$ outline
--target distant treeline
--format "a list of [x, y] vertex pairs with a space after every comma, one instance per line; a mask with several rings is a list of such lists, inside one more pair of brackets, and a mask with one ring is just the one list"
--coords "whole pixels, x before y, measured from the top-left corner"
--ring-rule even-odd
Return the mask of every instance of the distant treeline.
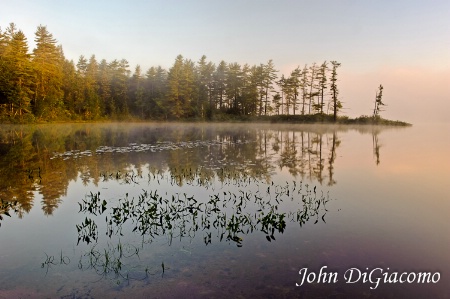
[[38, 26], [35, 35], [36, 46], [30, 54], [25, 34], [12, 23], [4, 31], [0, 30], [0, 121], [12, 122], [21, 121], [25, 122], [63, 120], [154, 119], [189, 119], [206, 120], [230, 117], [278, 115], [326, 115], [335, 120], [342, 106], [337, 85], [337, 69], [341, 64], [335, 61], [297, 67], [287, 76], [278, 77], [272, 59], [264, 64], [255, 65], [221, 62], [216, 65], [203, 56], [196, 62], [179, 55], [170, 69], [166, 70], [159, 66], [152, 67], [144, 73], [138, 64], [131, 73], [127, 60], [98, 61], [94, 54], [88, 59], [81, 55], [77, 62], [66, 59], [62, 48], [45, 26]]

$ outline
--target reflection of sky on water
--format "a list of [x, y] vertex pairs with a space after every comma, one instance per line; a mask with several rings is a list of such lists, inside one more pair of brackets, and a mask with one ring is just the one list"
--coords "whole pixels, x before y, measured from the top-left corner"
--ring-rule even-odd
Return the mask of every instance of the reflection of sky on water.
[[[155, 152], [135, 151], [124, 153], [104, 153], [67, 159], [65, 152], [96, 150], [102, 143], [92, 141], [97, 146], [86, 147], [78, 140], [75, 146], [52, 156], [51, 162], [42, 173], [42, 183], [34, 193], [33, 208], [20, 219], [13, 215], [4, 219], [0, 228], [0, 279], [8, 290], [20, 290], [19, 285], [26, 285], [32, 293], [39, 289], [48, 294], [69, 295], [78, 291], [97, 295], [124, 296], [131, 293], [137, 296], [147, 294], [149, 287], [156, 294], [183, 294], [183, 290], [205, 295], [242, 292], [248, 294], [304, 294], [322, 294], [319, 287], [299, 289], [294, 287], [300, 267], [309, 267], [317, 270], [327, 264], [331, 270], [341, 271], [354, 266], [362, 268], [387, 267], [401, 271], [441, 271], [441, 282], [433, 286], [381, 286], [375, 296], [398, 295], [413, 291], [424, 294], [444, 294], [450, 268], [450, 241], [448, 232], [449, 188], [446, 183], [449, 177], [448, 141], [442, 135], [448, 127], [435, 130], [422, 126], [404, 129], [374, 130], [370, 129], [334, 131], [327, 127], [287, 126], [277, 128], [262, 124], [265, 131], [253, 131], [230, 125], [216, 130], [218, 135], [225, 134], [232, 141], [208, 142], [213, 134], [206, 129], [191, 130], [191, 137], [210, 136], [193, 147], [187, 146]], [[161, 195], [186, 194], [201, 200], [208, 199], [211, 194], [244, 190], [258, 195], [257, 184], [238, 186], [219, 182], [216, 175], [221, 168], [232, 164], [229, 171], [235, 175], [246, 171], [250, 177], [257, 175], [260, 195], [271, 182], [279, 186], [295, 181], [330, 196], [324, 221], [311, 220], [302, 226], [289, 222], [284, 233], [275, 235], [276, 241], [268, 242], [262, 232], [243, 235], [243, 247], [237, 248], [233, 242], [219, 242], [215, 239], [206, 247], [200, 232], [195, 239], [186, 238], [167, 247], [167, 237], [162, 236], [145, 245], [139, 256], [128, 263], [130, 273], [136, 278], [129, 286], [122, 281], [117, 288], [114, 279], [104, 279], [93, 285], [101, 276], [85, 267], [82, 271], [76, 267], [81, 254], [91, 248], [91, 244], [76, 245], [78, 235], [75, 226], [87, 216], [79, 212], [78, 202], [91, 192], [101, 192], [101, 198], [112, 204], [127, 193], [129, 198], [138, 197], [142, 190], [156, 190]], [[46, 201], [41, 192], [49, 181], [48, 173], [62, 171], [60, 162], [76, 170], [77, 176], [69, 181], [59, 203], [51, 215], [42, 217], [41, 205]], [[204, 167], [207, 188], [196, 185], [198, 176], [191, 182], [184, 180], [181, 187], [170, 180], [171, 174], [189, 167], [193, 169]], [[69, 266], [51, 265], [47, 274], [40, 267], [47, 254], [57, 257], [61, 252], [72, 260]], [[123, 148], [138, 138], [137, 144], [157, 144], [145, 142], [145, 126], [141, 125], [137, 136], [116, 142], [116, 148]], [[103, 214], [98, 220], [100, 249], [108, 248]], [[173, 144], [182, 144], [180, 131], [165, 130], [164, 137]], [[298, 208], [295, 199], [283, 201], [280, 209], [286, 212]], [[344, 292], [368, 291], [368, 285], [344, 285]], [[246, 142], [233, 143], [230, 130], [249, 138]], [[140, 240], [126, 233], [120, 240], [124, 243], [138, 244]], [[145, 273], [145, 262], [155, 274], [148, 279], [136, 280]], [[131, 181], [124, 179], [127, 172], [137, 174], [139, 169], [142, 176]], [[333, 292], [333, 286], [322, 287], [326, 295]], [[377, 142], [379, 164], [375, 153], [374, 134]], [[334, 137], [335, 159], [330, 163]], [[161, 265], [163, 261], [167, 268], [161, 278]], [[123, 179], [113, 178], [119, 170]], [[333, 178], [330, 180], [330, 164]], [[111, 244], [119, 242], [116, 237]], [[296, 128], [306, 129], [303, 133]]]

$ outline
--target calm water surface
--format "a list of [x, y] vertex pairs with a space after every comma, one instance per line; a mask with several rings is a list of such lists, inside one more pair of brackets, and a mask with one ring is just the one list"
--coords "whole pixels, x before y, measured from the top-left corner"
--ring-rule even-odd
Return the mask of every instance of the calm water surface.
[[[34, 126], [0, 126], [0, 298], [220, 298], [224, 297], [261, 298], [449, 298], [450, 268], [450, 157], [450, 125], [418, 125], [410, 128], [344, 127], [303, 125], [235, 124], [65, 124]], [[390, 275], [429, 272], [440, 281], [426, 283], [384, 283], [381, 271]], [[371, 281], [381, 278], [378, 285], [361, 277], [356, 283], [348, 283], [343, 275], [352, 267], [367, 274], [376, 268]], [[302, 284], [302, 268], [311, 273]], [[317, 279], [321, 268], [331, 274]]]

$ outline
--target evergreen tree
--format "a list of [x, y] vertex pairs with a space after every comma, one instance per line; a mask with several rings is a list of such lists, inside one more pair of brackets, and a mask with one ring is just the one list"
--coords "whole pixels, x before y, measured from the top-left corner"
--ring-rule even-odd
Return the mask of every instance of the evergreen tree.
[[302, 107], [301, 114], [304, 115], [305, 113], [305, 107], [306, 101], [308, 97], [307, 86], [308, 88], [308, 78], [309, 70], [306, 64], [305, 65], [302, 71], [301, 72], [300, 82], [300, 86], [302, 94]]
[[319, 88], [320, 102], [318, 102], [318, 106], [320, 110], [319, 112], [323, 115], [324, 99], [324, 90], [327, 89], [327, 74], [328, 66], [327, 68], [327, 63], [326, 61], [319, 67], [318, 72], [318, 80]]
[[196, 69], [195, 62], [189, 59], [185, 59], [183, 64], [182, 73], [181, 88], [184, 106], [182, 107], [185, 112], [185, 117], [197, 117], [201, 115], [202, 111], [201, 112], [202, 107], [199, 101], [198, 90], [198, 79]]
[[111, 115], [114, 117], [125, 117], [125, 118], [129, 116], [128, 91], [128, 85], [129, 75], [130, 71], [128, 69], [129, 65], [127, 60], [121, 59], [120, 61], [114, 60], [108, 64], [108, 68], [110, 75], [110, 82], [111, 94], [110, 107]]
[[17, 31], [14, 24], [12, 22], [7, 33], [9, 42], [3, 54], [3, 61], [6, 71], [3, 78], [5, 86], [5, 93], [8, 99], [9, 109], [9, 114], [13, 117], [18, 116], [22, 119], [23, 113], [31, 113], [30, 105], [32, 94], [31, 83], [32, 85], [32, 69], [28, 50], [27, 39], [21, 30]]
[[272, 103], [277, 115], [281, 114], [280, 113], [281, 99], [281, 95], [277, 91], [273, 96]]
[[[269, 92], [273, 92], [273, 84], [275, 81], [277, 77], [275, 67], [272, 60], [271, 58], [263, 68], [263, 77], [264, 97], [265, 95], [264, 104], [264, 115], [267, 115], [268, 100], [269, 96]], [[260, 110], [260, 114], [261, 116], [261, 112]]]
[[144, 94], [144, 80], [141, 71], [140, 65], [137, 65], [133, 74], [130, 81], [130, 86], [129, 91], [131, 102], [134, 105], [132, 111], [136, 111], [136, 112], [140, 117], [144, 118], [144, 114], [146, 105]]
[[102, 108], [99, 93], [99, 82], [97, 81], [99, 69], [100, 68], [94, 54], [90, 58], [86, 68], [85, 83], [86, 81], [86, 103], [87, 109], [85, 116], [88, 119], [96, 119], [100, 117], [102, 113]]
[[383, 86], [380, 83], [380, 85], [377, 92], [376, 91], [375, 104], [373, 115], [374, 118], [379, 116], [380, 111], [382, 111], [380, 107], [385, 105], [382, 101]]
[[87, 66], [87, 60], [82, 54], [79, 58], [77, 65], [77, 70], [78, 74], [82, 77], [84, 77], [86, 76]]
[[[281, 77], [277, 82], [277, 86], [278, 85], [281, 91], [281, 102], [280, 106], [281, 108], [281, 114], [288, 114], [288, 109], [285, 108], [286, 106], [284, 102], [285, 94], [286, 87], [287, 81], [283, 73]], [[287, 109], [287, 113], [286, 111]]]
[[168, 76], [168, 103], [171, 108], [169, 112], [170, 116], [177, 119], [184, 117], [189, 117], [198, 115], [197, 96], [197, 88], [195, 78], [195, 68], [194, 63], [190, 60], [184, 60], [182, 55], [178, 55], [173, 66], [169, 71]]
[[314, 108], [314, 96], [318, 95], [317, 94], [315, 90], [317, 87], [316, 78], [317, 80], [317, 68], [316, 63], [312, 63], [314, 64], [309, 68], [309, 75], [310, 73], [309, 79], [308, 86], [310, 87], [309, 96], [309, 112], [307, 113], [311, 114], [311, 108]]
[[262, 84], [263, 74], [263, 69], [262, 65], [258, 66], [254, 66], [250, 67], [247, 63], [242, 68], [242, 77], [240, 103], [241, 114], [246, 115], [255, 115], [261, 111], [263, 100], [264, 92]]
[[332, 98], [333, 116], [333, 119], [336, 123], [337, 119], [337, 113], [342, 107], [341, 103], [338, 99], [339, 89], [338, 91], [337, 84], [337, 69], [341, 64], [336, 61], [331, 61], [332, 67], [332, 69], [330, 81], [331, 81], [330, 85], [330, 89]]
[[33, 63], [36, 79], [34, 91], [33, 106], [33, 110], [36, 116], [45, 118], [54, 119], [58, 117], [58, 113], [63, 109], [63, 103], [62, 98], [63, 94], [62, 87], [62, 79], [63, 75], [62, 70], [63, 60], [61, 60], [61, 49], [58, 49], [56, 42], [51, 33], [50, 34], [45, 26], [39, 25], [35, 33], [35, 37], [36, 47], [33, 51]]
[[6, 33], [7, 32], [3, 33], [0, 26], [0, 57], [3, 57], [3, 55], [5, 51], [8, 44], [8, 39]]
[[228, 66], [226, 62], [222, 60], [217, 67], [216, 70], [213, 75], [214, 80], [213, 81], [213, 98], [215, 98], [215, 102], [218, 103], [218, 108], [223, 111], [224, 105], [224, 100], [226, 92], [226, 79], [228, 71]]
[[240, 114], [240, 107], [241, 93], [242, 85], [243, 81], [241, 80], [243, 76], [241, 65], [235, 62], [228, 65], [228, 70], [226, 78], [226, 92], [228, 108], [230, 113]]
[[76, 79], [75, 86], [76, 86], [74, 107], [77, 114], [81, 116], [85, 115], [86, 109], [86, 88], [87, 90], [86, 81], [87, 59], [82, 55], [81, 55], [76, 66], [77, 68], [76, 75]]
[[184, 106], [183, 99], [183, 95], [181, 89], [181, 85], [183, 66], [183, 55], [178, 55], [173, 66], [169, 71], [168, 76], [168, 101], [171, 108], [169, 112], [169, 116], [176, 118], [180, 118], [184, 115], [183, 106]]
[[152, 67], [147, 71], [146, 75], [147, 79], [146, 88], [146, 97], [148, 104], [146, 108], [150, 117], [154, 117], [158, 118], [162, 116], [167, 119], [169, 109], [168, 102], [166, 97], [167, 91], [167, 72], [160, 66], [157, 67]]
[[63, 79], [62, 89], [64, 101], [64, 104], [69, 113], [72, 118], [75, 118], [76, 112], [75, 106], [76, 100], [77, 88], [78, 82], [78, 78], [76, 72], [76, 68], [73, 60], [65, 60], [63, 64]]
[[108, 116], [115, 115], [116, 109], [111, 94], [111, 75], [110, 66], [104, 58], [100, 63], [98, 67], [98, 73], [97, 77], [98, 87], [98, 93], [100, 102], [100, 106], [101, 106], [104, 114]]
[[7, 98], [6, 93], [8, 88], [7, 87], [7, 81], [6, 79], [8, 70], [4, 56], [4, 53], [6, 49], [7, 45], [7, 39], [6, 34], [2, 32], [1, 27], [0, 28], [0, 116], [1, 118], [3, 114], [6, 114], [6, 109], [4, 109], [5, 105], [7, 105]]
[[10, 88], [10, 83], [13, 76], [11, 67], [11, 63], [7, 57], [10, 47], [9, 47], [12, 37], [11, 33], [16, 30], [16, 26], [14, 23], [10, 23], [9, 28], [3, 33], [0, 27], [0, 116], [10, 116], [11, 112], [11, 102], [8, 96]]
[[293, 113], [295, 116], [298, 104], [298, 99], [300, 83], [301, 72], [298, 66], [296, 69], [292, 71], [290, 76], [288, 80], [289, 88], [289, 94], [291, 99], [290, 101], [292, 105], [293, 109]]
[[200, 106], [201, 116], [204, 117], [203, 111], [207, 108], [207, 113], [208, 119], [211, 119], [213, 113], [215, 109], [215, 106], [213, 94], [213, 86], [215, 66], [212, 62], [207, 62], [204, 54], [199, 61], [197, 69], [198, 83], [198, 94], [199, 98], [198, 101]]

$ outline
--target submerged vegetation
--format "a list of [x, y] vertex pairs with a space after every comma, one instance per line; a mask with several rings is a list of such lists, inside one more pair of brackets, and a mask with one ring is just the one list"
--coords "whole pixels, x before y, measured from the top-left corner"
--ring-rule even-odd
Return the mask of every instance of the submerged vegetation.
[[[139, 120], [193, 120], [197, 121], [260, 120], [268, 119], [272, 121], [315, 122], [331, 122], [348, 123], [338, 116], [343, 107], [343, 100], [339, 97], [338, 70], [341, 64], [336, 61], [317, 63], [296, 68], [287, 76], [278, 77], [273, 60], [255, 66], [221, 61], [216, 65], [203, 56], [196, 62], [178, 55], [169, 71], [157, 65], [144, 72], [138, 64], [131, 73], [127, 59], [99, 62], [94, 54], [88, 59], [82, 54], [76, 63], [65, 58], [62, 48], [45, 26], [39, 25], [35, 33], [36, 47], [29, 53], [27, 38], [12, 22], [4, 31], [0, 30], [0, 122], [19, 123], [58, 121]], [[381, 102], [381, 89], [377, 98], [372, 124], [378, 124]]]
[[[316, 224], [321, 218], [325, 223], [326, 203], [330, 200], [322, 194], [318, 195], [315, 187], [311, 191], [308, 186], [294, 181], [285, 185], [268, 184], [255, 179], [242, 177], [224, 184], [243, 185], [243, 189], [233, 187], [233, 192], [229, 191], [215, 192], [207, 196], [203, 193], [202, 198], [177, 193], [170, 195], [161, 195], [156, 191], [145, 191], [136, 198], [120, 198], [117, 204], [109, 209], [109, 213], [106, 217], [106, 235], [110, 237], [114, 235], [122, 236], [127, 233], [134, 232], [144, 237], [150, 237], [145, 242], [151, 242], [156, 236], [167, 236], [169, 246], [174, 239], [194, 238], [198, 232], [203, 234], [203, 240], [206, 245], [212, 242], [213, 235], [220, 241], [224, 240], [235, 242], [238, 247], [242, 247], [243, 235], [258, 231], [263, 232], [268, 241], [275, 240], [275, 233], [283, 233], [286, 227], [286, 222], [296, 222], [301, 226], [311, 218], [315, 219]], [[100, 201], [100, 192], [90, 195], [81, 203], [79, 212], [86, 213], [91, 217], [103, 214], [109, 204], [104, 200]], [[76, 225], [78, 236], [78, 244], [81, 240], [88, 244], [97, 240], [99, 234], [95, 222], [90, 218], [86, 217], [80, 225]], [[299, 205], [298, 210], [281, 211], [283, 202], [288, 200]], [[124, 223], [129, 223], [129, 232], [125, 232]], [[257, 190], [247, 192], [249, 184]]]
[[[244, 173], [227, 176], [221, 183], [221, 190], [217, 191], [212, 188], [212, 181], [203, 181], [202, 172], [189, 169], [180, 169], [176, 175], [168, 173], [148, 174], [148, 183], [157, 188], [153, 190], [144, 190], [136, 197], [132, 197], [127, 194], [123, 197], [108, 201], [101, 198], [101, 192], [90, 193], [78, 202], [79, 212], [84, 218], [80, 224], [75, 225], [78, 236], [77, 246], [83, 248], [77, 265], [80, 270], [93, 270], [103, 278], [114, 280], [118, 284], [124, 281], [149, 279], [149, 275], [162, 274], [170, 268], [161, 263], [161, 267], [141, 263], [140, 258], [153, 243], [163, 244], [170, 247], [173, 245], [184, 253], [191, 255], [193, 250], [188, 247], [203, 242], [206, 246], [218, 242], [226, 242], [242, 248], [250, 234], [263, 236], [269, 243], [277, 240], [277, 234], [283, 234], [291, 223], [301, 227], [310, 221], [326, 223], [327, 205], [330, 199], [315, 187], [295, 181], [278, 184], [261, 180]], [[190, 195], [176, 192], [160, 194], [157, 187], [169, 181], [176, 185], [181, 178], [202, 189], [201, 195]], [[61, 251], [58, 256], [47, 255], [41, 267], [45, 269], [47, 274], [51, 266], [68, 265], [72, 259]], [[286, 204], [296, 207], [289, 209]], [[107, 241], [101, 240], [106, 235]], [[82, 246], [82, 242], [89, 247]]]

